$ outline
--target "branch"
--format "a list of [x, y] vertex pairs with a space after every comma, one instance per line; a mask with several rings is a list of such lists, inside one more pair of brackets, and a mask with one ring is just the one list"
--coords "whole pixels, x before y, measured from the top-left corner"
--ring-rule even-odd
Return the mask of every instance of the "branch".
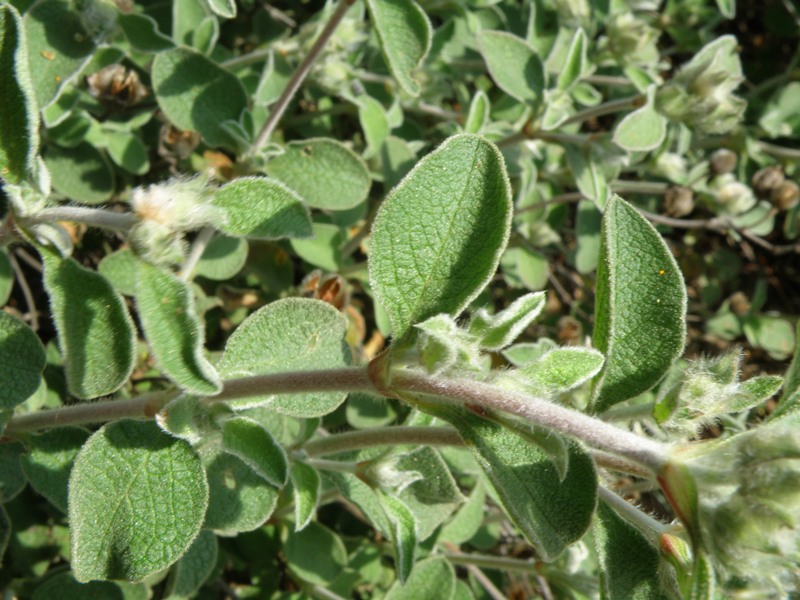
[[80, 223], [99, 228], [128, 231], [140, 218], [130, 212], [116, 212], [103, 209], [74, 206], [61, 206], [41, 209], [24, 221], [35, 223], [63, 221], [68, 221]]
[[303, 445], [303, 450], [311, 457], [323, 456], [372, 446], [395, 445], [459, 446], [463, 446], [463, 441], [455, 429], [448, 427], [432, 427], [392, 426], [352, 431], [312, 440]]

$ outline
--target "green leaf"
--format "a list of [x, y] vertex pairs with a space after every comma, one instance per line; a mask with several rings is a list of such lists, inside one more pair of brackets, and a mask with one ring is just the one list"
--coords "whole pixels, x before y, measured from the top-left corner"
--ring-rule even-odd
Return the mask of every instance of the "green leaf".
[[280, 488], [288, 481], [288, 463], [285, 451], [275, 440], [268, 431], [255, 421], [245, 417], [234, 417], [224, 422], [223, 429], [223, 447], [225, 451], [238, 457], [257, 473], [274, 486]]
[[495, 489], [506, 511], [543, 560], [554, 561], [567, 546], [581, 538], [589, 527], [596, 503], [597, 480], [593, 460], [576, 442], [569, 442], [568, 470], [562, 478], [546, 452], [503, 427], [458, 407], [430, 404], [422, 407], [425, 411], [448, 421], [456, 427]]
[[203, 527], [214, 530], [224, 535], [233, 535], [239, 532], [252, 531], [262, 526], [272, 513], [278, 500], [279, 490], [257, 473], [239, 458], [222, 450], [217, 443], [213, 442], [201, 447], [200, 452], [209, 487], [209, 500]]
[[800, 415], [800, 322], [798, 322], [796, 330], [794, 354], [791, 362], [785, 374], [784, 390], [780, 400], [776, 409], [769, 417], [769, 422], [775, 422], [791, 416], [795, 419]]
[[464, 124], [464, 132], [469, 133], [481, 134], [490, 121], [491, 105], [489, 98], [482, 90], [478, 90], [473, 97], [470, 105], [468, 115]]
[[520, 288], [530, 290], [541, 290], [547, 285], [549, 269], [547, 261], [543, 254], [534, 251], [526, 247], [511, 247], [506, 250], [502, 257], [500, 262], [504, 278], [508, 285], [513, 288]]
[[604, 358], [601, 353], [591, 348], [572, 347], [556, 348], [542, 356], [534, 362], [519, 368], [514, 374], [540, 393], [547, 393], [555, 395], [561, 394], [577, 387], [597, 374], [603, 366]]
[[495, 270], [508, 238], [512, 213], [509, 183], [502, 156], [494, 145], [472, 134], [462, 134], [448, 139], [436, 150], [421, 160], [411, 173], [384, 199], [373, 225], [369, 266], [371, 284], [389, 315], [396, 339], [402, 338], [413, 325], [439, 313], [458, 314], [479, 294]]
[[77, 427], [62, 427], [30, 436], [25, 440], [30, 450], [22, 459], [22, 466], [33, 488], [60, 510], [67, 514], [67, 494], [68, 484], [74, 461], [79, 451], [90, 435], [87, 430]]
[[9, 313], [0, 310], [0, 379], [3, 383], [0, 387], [0, 409], [10, 409], [23, 402], [36, 391], [40, 384], [46, 361], [45, 351], [40, 340], [30, 327]]
[[586, 70], [587, 60], [587, 47], [588, 43], [586, 35], [582, 28], [578, 28], [575, 32], [563, 65], [559, 73], [557, 80], [557, 88], [560, 90], [568, 90], [573, 84], [577, 82]]
[[580, 192], [594, 202], [596, 206], [602, 210], [608, 199], [610, 192], [605, 175], [602, 169], [597, 156], [587, 147], [580, 148], [569, 144], [565, 146], [567, 162]]
[[384, 598], [388, 600], [450, 600], [455, 591], [456, 579], [454, 568], [445, 558], [436, 556], [427, 558], [415, 564], [405, 584], [402, 580], [394, 583]]
[[127, 296], [134, 296], [135, 292], [136, 272], [136, 259], [130, 248], [123, 248], [114, 252], [105, 255], [98, 265], [98, 272], [109, 281], [118, 292]]
[[139, 175], [143, 175], [150, 170], [150, 165], [147, 148], [139, 136], [131, 132], [115, 131], [109, 136], [107, 149], [110, 156], [114, 163], [130, 173]]
[[136, 301], [143, 330], [161, 371], [183, 390], [196, 395], [214, 395], [222, 389], [220, 377], [204, 355], [204, 328], [195, 308], [193, 296], [188, 284], [171, 273], [140, 260], [136, 264]]
[[654, 100], [655, 85], [648, 90], [647, 104], [625, 116], [615, 128], [613, 140], [618, 146], [628, 151], [647, 151], [657, 149], [665, 139], [667, 130], [667, 119], [655, 109]]
[[235, 0], [206, 0], [211, 11], [216, 15], [225, 19], [233, 19], [237, 13], [237, 8]]
[[80, 72], [89, 61], [96, 46], [92, 38], [86, 31], [78, 13], [65, 0], [45, 0], [34, 4], [24, 17], [28, 43], [28, 57], [37, 106], [44, 108], [54, 100]]
[[10, 539], [12, 531], [12, 524], [8, 514], [4, 506], [0, 503], [0, 561], [2, 561]]
[[613, 196], [606, 205], [601, 236], [601, 258], [598, 268], [595, 313], [594, 345], [606, 356], [605, 367], [595, 382], [593, 404], [594, 410], [601, 411], [648, 390], [657, 383], [683, 351], [686, 332], [686, 292], [680, 270], [668, 247], [653, 226], [632, 206], [617, 196]]
[[217, 281], [225, 281], [232, 278], [239, 273], [247, 261], [248, 245], [246, 241], [239, 238], [230, 237], [223, 235], [215, 235], [207, 246], [195, 268], [194, 275]]
[[494, 315], [490, 315], [485, 309], [478, 310], [473, 316], [469, 324], [469, 332], [479, 339], [481, 348], [493, 351], [499, 351], [512, 343], [540, 314], [545, 304], [545, 292], [539, 292], [523, 295], [506, 308]]
[[720, 597], [717, 590], [715, 570], [713, 565], [706, 554], [701, 551], [695, 558], [692, 571], [689, 594], [688, 596], [689, 600], [718, 600]]
[[426, 14], [414, 0], [366, 0], [372, 26], [375, 28], [384, 58], [392, 74], [398, 82], [403, 91], [412, 96], [417, 96], [420, 91], [420, 85], [413, 75], [427, 55], [432, 42], [432, 30], [430, 22]]
[[358, 108], [359, 120], [367, 145], [362, 155], [366, 159], [372, 158], [379, 152], [390, 132], [390, 127], [387, 116], [382, 104], [377, 100], [369, 96], [363, 96], [358, 99]]
[[347, 552], [343, 542], [335, 533], [326, 527], [316, 522], [312, 522], [301, 531], [290, 532], [283, 549], [290, 570], [302, 580], [315, 585], [326, 586], [335, 580], [347, 564]]
[[602, 214], [594, 203], [586, 201], [579, 201], [577, 209], [575, 230], [576, 240], [575, 266], [578, 273], [585, 275], [595, 271], [598, 264], [600, 249], [600, 238]]
[[39, 247], [44, 267], [44, 284], [50, 299], [50, 305], [58, 336], [60, 350], [64, 359], [67, 384], [70, 393], [81, 399], [88, 399], [112, 393], [125, 383], [133, 370], [135, 358], [135, 332], [133, 323], [120, 296], [103, 276], [80, 265], [72, 258], [62, 258], [51, 250]]
[[[338, 368], [350, 365], [350, 352], [345, 341], [347, 321], [335, 308], [325, 302], [309, 299], [291, 298], [274, 302], [260, 309], [245, 320], [229, 338], [219, 368], [222, 379], [284, 372]], [[277, 412], [299, 417], [322, 416], [332, 411], [344, 401], [347, 392], [310, 392], [299, 394], [265, 395], [229, 402], [232, 406], [243, 407], [262, 404]]]
[[242, 177], [228, 183], [215, 193], [212, 203], [227, 212], [227, 221], [216, 226], [229, 235], [258, 239], [300, 238], [309, 237], [312, 233], [309, 212], [298, 195], [287, 186], [276, 180], [262, 177]]
[[381, 162], [381, 169], [384, 179], [384, 190], [390, 190], [411, 170], [416, 161], [416, 156], [414, 152], [406, 141], [400, 138], [393, 136], [389, 136], [382, 147], [380, 156]]
[[510, 33], [497, 31], [483, 31], [478, 34], [478, 46], [493, 79], [502, 90], [517, 100], [524, 103], [535, 104], [540, 101], [545, 84], [545, 77], [543, 65], [537, 53], [527, 42]]
[[341, 267], [342, 258], [341, 247], [344, 241], [341, 228], [336, 225], [325, 223], [313, 223], [312, 227], [313, 235], [310, 239], [291, 239], [292, 250], [301, 258], [311, 264], [322, 269], [327, 272], [338, 272]]
[[27, 479], [21, 463], [21, 459], [25, 450], [22, 444], [18, 442], [0, 444], [0, 505], [11, 500], [21, 492], [27, 484]]
[[16, 9], [11, 4], [3, 4], [0, 8], [0, 79], [3, 83], [3, 109], [0, 113], [0, 177], [13, 184], [17, 184], [30, 178], [35, 166], [39, 143], [39, 115], [35, 101], [33, 84], [29, 67], [28, 45], [22, 19]]
[[329, 138], [315, 138], [287, 144], [283, 153], [273, 158], [267, 163], [266, 170], [269, 175], [278, 179], [298, 193], [309, 206], [329, 210], [346, 210], [361, 204], [367, 197], [371, 184], [369, 171], [361, 158], [342, 143]]
[[781, 388], [783, 384], [783, 378], [776, 376], [757, 376], [743, 382], [741, 385], [742, 398], [737, 402], [735, 401], [731, 403], [730, 412], [739, 412], [752, 408], [761, 404], [778, 392]]
[[73, 148], [65, 149], [54, 146], [49, 147], [44, 160], [52, 179], [53, 188], [60, 194], [71, 200], [88, 204], [98, 204], [107, 201], [114, 191], [114, 174], [105, 154], [86, 141]]
[[402, 583], [407, 582], [415, 563], [417, 542], [417, 523], [414, 514], [404, 502], [397, 498], [386, 494], [379, 494], [378, 497], [390, 523], [392, 540], [395, 553], [395, 564], [398, 580]]
[[118, 24], [120, 25], [132, 48], [140, 52], [147, 53], [155, 53], [174, 48], [174, 44], [170, 38], [158, 30], [158, 26], [155, 20], [151, 17], [143, 14], [129, 13], [121, 13], [118, 16]]
[[248, 97], [239, 79], [198, 52], [187, 48], [176, 48], [159, 53], [153, 62], [152, 73], [153, 86], [159, 106], [171, 122], [180, 129], [197, 131], [210, 146], [224, 145], [228, 138], [220, 125], [228, 119], [238, 121], [241, 113], [247, 107]]
[[736, 14], [736, 4], [735, 0], [715, 0], [718, 8], [723, 17], [727, 19], [731, 19], [735, 18]]
[[769, 315], [752, 315], [745, 318], [743, 322], [743, 330], [748, 340], [752, 345], [764, 349], [774, 360], [785, 360], [790, 356], [795, 345], [794, 329], [789, 321], [783, 318]]
[[638, 530], [624, 520], [611, 508], [604, 503], [599, 503], [594, 522], [595, 541], [600, 567], [603, 597], [610, 599], [622, 598], [633, 600], [659, 600], [667, 597], [662, 594], [658, 569], [659, 565], [659, 553], [642, 535]]
[[478, 531], [483, 521], [485, 514], [485, 505], [486, 493], [483, 485], [479, 480], [467, 500], [450, 521], [445, 524], [438, 539], [459, 545], [471, 539]]
[[76, 580], [71, 572], [62, 572], [48, 578], [36, 588], [32, 596], [32, 600], [95, 600], [99, 599], [110, 600], [133, 600], [130, 596], [126, 597], [124, 588], [133, 585], [122, 582], [94, 581], [83, 583]]
[[5, 306], [9, 299], [14, 285], [15, 276], [9, 256], [5, 250], [0, 250], [0, 307]]
[[170, 573], [163, 598], [167, 600], [176, 600], [193, 597], [197, 591], [211, 574], [217, 562], [218, 552], [217, 538], [211, 531], [203, 530], [197, 537], [187, 551], [173, 567]]
[[318, 504], [321, 487], [321, 482], [319, 474], [316, 469], [302, 462], [296, 461], [292, 463], [289, 474], [293, 487], [294, 510], [295, 522], [295, 531], [299, 531], [305, 528], [311, 520]]
[[72, 553], [72, 568], [77, 580], [85, 582], [95, 579], [111, 579], [140, 580], [169, 566], [184, 554], [199, 533], [208, 502], [208, 487], [199, 458], [187, 443], [165, 434], [152, 422], [122, 420], [103, 427], [91, 436], [78, 455], [69, 481], [69, 513]]

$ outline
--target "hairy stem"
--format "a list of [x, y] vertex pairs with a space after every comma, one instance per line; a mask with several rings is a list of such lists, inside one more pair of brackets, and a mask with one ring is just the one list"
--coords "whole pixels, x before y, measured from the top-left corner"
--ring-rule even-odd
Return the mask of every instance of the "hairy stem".
[[598, 493], [601, 500], [616, 511], [623, 519], [635, 527], [648, 541], [652, 545], [656, 548], [660, 548], [660, 536], [665, 533], [669, 533], [670, 527], [654, 519], [622, 498], [617, 494], [600, 485], [598, 488]]
[[576, 438], [595, 448], [625, 457], [646, 467], [656, 474], [668, 461], [667, 450], [662, 444], [549, 401], [522, 393], [503, 389], [481, 382], [466, 380], [452, 380], [432, 377], [422, 373], [408, 370], [394, 373], [389, 386], [392, 390], [414, 394], [424, 394], [434, 401], [454, 401], [502, 411], [528, 419], [533, 422]]
[[635, 109], [644, 105], [646, 101], [646, 96], [642, 95], [637, 95], [629, 97], [611, 101], [577, 112], [561, 124], [566, 125], [582, 122], [594, 118], [626, 110]]
[[313, 457], [328, 455], [372, 446], [391, 445], [402, 445], [406, 444], [436, 446], [460, 446], [464, 443], [454, 428], [446, 427], [426, 427], [394, 426], [392, 427], [380, 427], [371, 429], [351, 431], [309, 441], [303, 447], [308, 456]]
[[355, 0], [340, 0], [339, 4], [334, 11], [329, 20], [304, 59], [292, 76], [279, 98], [274, 105], [268, 118], [257, 137], [253, 145], [252, 152], [254, 153], [261, 149], [269, 140], [277, 125], [295, 94], [310, 70], [313, 64]]
[[42, 209], [24, 220], [35, 223], [67, 221], [86, 224], [86, 225], [100, 228], [127, 231], [140, 219], [134, 214], [127, 212], [115, 212], [103, 209], [73, 206], [61, 206]]
[[215, 233], [214, 229], [210, 227], [204, 227], [193, 241], [189, 254], [184, 262], [179, 273], [179, 277], [185, 281], [189, 281], [196, 267], [209, 244], [213, 238]]

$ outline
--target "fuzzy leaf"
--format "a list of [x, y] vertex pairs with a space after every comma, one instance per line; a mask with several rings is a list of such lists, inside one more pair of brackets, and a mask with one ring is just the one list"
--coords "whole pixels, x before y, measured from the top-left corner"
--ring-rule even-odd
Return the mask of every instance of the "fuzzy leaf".
[[796, 421], [800, 415], [800, 322], [797, 323], [796, 329], [794, 355], [785, 375], [785, 382], [783, 388], [783, 393], [776, 409], [769, 417], [769, 422], [775, 422], [791, 416]]
[[602, 597], [611, 599], [620, 598], [635, 600], [660, 600], [667, 597], [662, 594], [658, 570], [659, 564], [659, 552], [631, 525], [626, 522], [611, 508], [601, 502], [598, 506], [594, 523], [595, 539], [601, 572]]
[[527, 42], [510, 33], [495, 31], [483, 31], [478, 36], [478, 45], [492, 77], [498, 86], [505, 92], [520, 102], [532, 104], [538, 103], [541, 98], [545, 83], [545, 77], [543, 65], [537, 53]]
[[136, 268], [136, 259], [130, 248], [123, 248], [105, 255], [98, 265], [98, 272], [109, 281], [114, 288], [121, 294], [128, 296], [135, 296]]
[[40, 384], [46, 361], [45, 351], [40, 340], [30, 327], [12, 315], [0, 310], [0, 382], [0, 409], [10, 409], [23, 402], [36, 391]]
[[311, 520], [316, 509], [321, 489], [321, 482], [319, 474], [316, 469], [302, 462], [294, 462], [290, 469], [290, 476], [293, 486], [294, 513], [295, 519], [295, 531], [299, 531], [305, 528]]
[[545, 295], [543, 291], [524, 295], [516, 300], [510, 305], [495, 315], [491, 315], [484, 309], [480, 309], [472, 318], [469, 325], [469, 332], [480, 340], [480, 346], [486, 350], [497, 351], [501, 350], [512, 343], [540, 314], [545, 304]]
[[22, 19], [16, 9], [12, 5], [4, 3], [0, 8], [0, 81], [3, 81], [3, 109], [0, 113], [0, 177], [13, 184], [17, 184], [29, 178], [33, 170], [39, 146], [39, 116], [34, 95], [33, 84], [29, 67], [28, 46]]
[[439, 313], [457, 315], [478, 295], [495, 271], [509, 235], [511, 212], [510, 188], [503, 159], [494, 145], [472, 134], [463, 134], [450, 138], [422, 160], [385, 199], [373, 225], [369, 260], [370, 282], [389, 315], [396, 339], [402, 338], [413, 325]]
[[171, 273], [140, 260], [136, 264], [136, 297], [138, 310], [143, 330], [160, 369], [177, 385], [185, 391], [199, 395], [212, 395], [221, 391], [221, 381], [215, 369], [204, 356], [204, 333], [203, 324], [196, 311], [191, 290], [188, 284]]
[[601, 236], [601, 256], [598, 268], [595, 317], [594, 345], [607, 357], [604, 369], [595, 381], [593, 403], [595, 411], [602, 411], [617, 403], [633, 397], [649, 389], [657, 383], [683, 351], [686, 332], [685, 316], [687, 297], [681, 273], [674, 258], [658, 232], [635, 208], [617, 196], [613, 196], [606, 205]]
[[596, 206], [602, 210], [606, 203], [610, 193], [605, 175], [598, 160], [598, 157], [587, 148], [581, 148], [571, 145], [565, 145], [567, 162], [580, 192], [594, 202]]
[[415, 564], [417, 541], [417, 523], [413, 513], [400, 499], [386, 494], [379, 494], [378, 498], [388, 518], [391, 528], [391, 537], [395, 552], [395, 562], [398, 580], [403, 584], [407, 581]]
[[667, 118], [656, 111], [654, 104], [654, 94], [655, 86], [648, 91], [648, 99], [645, 105], [625, 116], [619, 123], [614, 131], [613, 142], [627, 151], [647, 151], [657, 149], [666, 137], [667, 129]]
[[225, 535], [233, 535], [239, 532], [252, 531], [262, 526], [272, 513], [277, 502], [279, 491], [238, 457], [223, 451], [217, 443], [212, 442], [201, 448], [202, 460], [209, 486], [209, 500], [203, 527]]
[[366, 0], [372, 24], [376, 31], [384, 58], [391, 72], [405, 93], [416, 96], [420, 93], [420, 86], [412, 75], [426, 57], [431, 46], [432, 30], [430, 22], [426, 14], [414, 0]]
[[450, 599], [455, 592], [456, 578], [454, 568], [444, 557], [432, 556], [413, 565], [413, 569], [405, 582], [401, 579], [392, 586], [384, 598], [388, 600], [437, 600]]
[[129, 13], [119, 13], [118, 22], [127, 37], [131, 47], [140, 52], [147, 53], [157, 53], [174, 47], [174, 44], [170, 38], [159, 31], [156, 21], [151, 17], [143, 14]]
[[588, 43], [586, 35], [582, 28], [578, 28], [573, 37], [563, 65], [559, 73], [557, 80], [557, 88], [560, 90], [567, 90], [580, 79], [586, 70], [587, 66], [587, 49]]
[[287, 144], [284, 153], [272, 158], [267, 164], [266, 170], [269, 175], [279, 180], [298, 193], [309, 206], [330, 210], [345, 210], [357, 206], [367, 198], [371, 183], [369, 172], [363, 160], [351, 150], [336, 140], [325, 138], [315, 138]]
[[64, 359], [67, 384], [69, 392], [82, 399], [88, 399], [112, 393], [121, 387], [133, 371], [135, 355], [135, 337], [133, 323], [119, 295], [105, 278], [99, 274], [83, 267], [71, 258], [62, 258], [48, 248], [39, 248], [44, 266], [44, 284], [49, 296], [52, 314], [58, 334], [59, 346]]
[[6, 251], [0, 249], [0, 307], [5, 306], [11, 294], [14, 284], [15, 276], [9, 256]]
[[758, 376], [747, 380], [741, 384], [742, 397], [738, 402], [734, 400], [730, 407], [730, 412], [739, 412], [752, 408], [761, 404], [779, 391], [783, 384], [783, 379], [778, 376]]
[[485, 127], [490, 121], [491, 104], [487, 95], [482, 90], [478, 90], [472, 99], [467, 117], [464, 124], [464, 131], [467, 133], [473, 133], [478, 134], [482, 133]]
[[506, 511], [544, 561], [553, 561], [569, 545], [582, 537], [590, 524], [596, 503], [596, 474], [591, 457], [574, 442], [569, 442], [569, 455], [567, 473], [562, 477], [545, 452], [507, 429], [459, 407], [432, 404], [423, 406], [425, 411], [448, 421], [456, 427], [494, 487]]
[[225, 281], [232, 278], [241, 271], [247, 261], [248, 249], [248, 243], [244, 240], [223, 235], [215, 235], [207, 246], [194, 271], [194, 275], [217, 281]]
[[515, 372], [515, 376], [521, 379], [538, 391], [556, 395], [564, 393], [580, 385], [597, 374], [603, 366], [604, 358], [600, 352], [591, 348], [570, 347], [554, 348], [532, 363], [521, 367]]
[[289, 569], [304, 581], [317, 585], [326, 586], [333, 582], [347, 564], [347, 551], [340, 537], [328, 528], [316, 522], [312, 522], [303, 530], [290, 533], [283, 549]]
[[[245, 320], [229, 338], [218, 370], [224, 379], [263, 374], [344, 367], [350, 363], [350, 353], [345, 340], [347, 321], [334, 307], [321, 301], [294, 298], [276, 301], [260, 309]], [[332, 411], [344, 401], [347, 392], [312, 392], [296, 394], [267, 395], [228, 402], [238, 408], [262, 404], [277, 412], [299, 417], [321, 416]]]
[[88, 142], [84, 142], [73, 148], [65, 149], [54, 146], [49, 147], [45, 159], [45, 163], [52, 179], [53, 188], [60, 194], [71, 200], [87, 204], [98, 204], [107, 201], [114, 191], [114, 175], [111, 166], [103, 153]]
[[237, 8], [235, 0], [207, 0], [209, 7], [214, 14], [225, 19], [231, 19], [235, 17], [237, 13]]
[[33, 488], [61, 511], [67, 512], [68, 484], [74, 461], [81, 448], [90, 435], [86, 429], [75, 427], [63, 427], [30, 436], [26, 441], [30, 451], [22, 458], [22, 466]]
[[203, 530], [198, 536], [186, 552], [171, 570], [163, 598], [167, 600], [177, 600], [193, 597], [197, 591], [211, 574], [217, 562], [218, 552], [218, 545], [217, 538], [211, 531]]
[[21, 492], [27, 486], [27, 479], [21, 463], [21, 459], [24, 453], [25, 449], [21, 443], [17, 442], [0, 444], [0, 505], [11, 500]]
[[96, 579], [121, 579], [136, 581], [165, 569], [184, 554], [200, 531], [208, 500], [208, 487], [199, 458], [187, 443], [165, 434], [152, 422], [121, 420], [106, 426], [96, 432], [83, 447], [75, 462], [69, 484], [69, 512], [73, 572], [79, 581], [86, 582]]
[[223, 429], [223, 446], [225, 451], [238, 457], [257, 473], [274, 486], [279, 488], [286, 484], [288, 476], [288, 463], [285, 451], [275, 440], [268, 431], [256, 422], [246, 417], [235, 417], [224, 422]]
[[238, 121], [241, 113], [247, 107], [248, 97], [239, 79], [198, 52], [184, 47], [158, 53], [153, 63], [152, 72], [153, 86], [158, 104], [171, 122], [180, 129], [197, 131], [210, 146], [224, 145], [229, 140], [220, 124], [227, 120]]
[[78, 12], [72, 9], [69, 3], [63, 0], [46, 0], [36, 3], [25, 13], [24, 20], [28, 42], [28, 57], [36, 102], [40, 108], [44, 108], [54, 100], [78, 74], [91, 57], [96, 47], [92, 37], [86, 32]]
[[262, 177], [243, 177], [230, 182], [215, 193], [212, 203], [227, 212], [227, 221], [216, 226], [229, 235], [258, 239], [301, 238], [309, 237], [312, 233], [310, 216], [300, 197], [293, 190], [276, 180]]

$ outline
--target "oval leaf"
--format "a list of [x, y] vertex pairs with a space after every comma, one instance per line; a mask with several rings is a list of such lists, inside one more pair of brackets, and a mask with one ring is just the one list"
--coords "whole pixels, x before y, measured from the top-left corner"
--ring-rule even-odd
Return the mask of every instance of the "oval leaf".
[[389, 315], [396, 338], [401, 338], [416, 324], [439, 313], [458, 314], [479, 294], [495, 271], [509, 235], [512, 211], [510, 186], [502, 156], [493, 144], [473, 134], [462, 134], [451, 138], [422, 160], [390, 194], [384, 201], [373, 225], [369, 261], [370, 281]]
[[44, 284], [49, 296], [52, 314], [58, 334], [59, 346], [64, 359], [67, 385], [70, 392], [79, 398], [88, 399], [112, 393], [121, 387], [133, 371], [135, 355], [135, 337], [133, 323], [120, 296], [103, 276], [80, 265], [72, 258], [63, 258], [47, 248], [40, 248], [44, 269]]
[[92, 435], [77, 457], [69, 483], [69, 511], [73, 572], [78, 580], [84, 582], [97, 579], [111, 579], [140, 580], [169, 566], [184, 554], [200, 531], [208, 500], [208, 485], [199, 458], [187, 443], [164, 433], [152, 422], [122, 420], [106, 426]]
[[416, 97], [420, 91], [420, 86], [413, 76], [413, 72], [418, 68], [428, 53], [432, 39], [432, 30], [428, 17], [414, 0], [366, 0], [372, 24], [376, 31], [384, 58], [395, 78], [405, 92]]
[[505, 428], [458, 407], [442, 405], [425, 405], [425, 411], [448, 421], [455, 426], [493, 485], [507, 513], [545, 561], [555, 560], [566, 547], [582, 537], [590, 525], [597, 498], [597, 477], [592, 458], [576, 442], [569, 442], [566, 474], [559, 474], [549, 455], [539, 448]]
[[300, 531], [308, 525], [314, 514], [318, 502], [321, 489], [321, 482], [319, 474], [316, 469], [302, 462], [293, 462], [290, 471], [290, 476], [293, 487], [293, 492], [295, 523], [295, 531]]
[[112, 169], [104, 154], [88, 142], [84, 142], [73, 148], [67, 149], [51, 146], [47, 151], [45, 158], [45, 163], [51, 175], [53, 187], [58, 193], [71, 200], [88, 204], [95, 204], [102, 203], [109, 199], [114, 190], [114, 177]]
[[341, 143], [333, 139], [320, 138], [288, 143], [283, 153], [273, 158], [267, 163], [266, 170], [269, 175], [278, 179], [294, 190], [312, 207], [333, 210], [346, 210], [354, 207], [366, 200], [371, 184], [369, 171], [361, 158]]
[[[335, 308], [325, 302], [308, 299], [291, 298], [274, 302], [260, 309], [245, 320], [229, 338], [218, 370], [224, 379], [284, 372], [338, 368], [350, 364], [350, 352], [345, 341], [347, 321]], [[344, 401], [347, 392], [310, 392], [299, 394], [265, 395], [228, 402], [238, 408], [252, 405], [265, 404], [275, 411], [299, 417], [321, 416], [332, 411]]]
[[401, 580], [392, 585], [384, 600], [439, 600], [452, 597], [455, 591], [456, 579], [454, 568], [445, 558], [436, 556], [426, 558], [415, 565], [406, 582]]
[[33, 168], [38, 151], [39, 139], [38, 131], [39, 119], [29, 65], [27, 41], [21, 18], [16, 9], [10, 4], [3, 4], [0, 8], [0, 79], [3, 83], [3, 109], [0, 113], [0, 176], [14, 185], [28, 178]]
[[602, 224], [600, 261], [598, 266], [595, 317], [594, 344], [606, 357], [605, 367], [595, 382], [593, 405], [596, 411], [602, 411], [617, 403], [633, 397], [649, 389], [657, 383], [683, 351], [686, 332], [685, 318], [687, 297], [681, 273], [675, 260], [659, 233], [635, 208], [617, 196], [612, 196], [606, 206]]
[[245, 417], [234, 417], [225, 422], [223, 428], [223, 446], [225, 451], [238, 457], [266, 480], [274, 486], [279, 488], [286, 484], [288, 476], [288, 463], [285, 451], [275, 440], [268, 431], [256, 422]]
[[615, 144], [628, 151], [647, 151], [655, 149], [663, 142], [667, 132], [667, 119], [655, 110], [654, 99], [655, 86], [648, 89], [648, 99], [645, 105], [625, 116], [619, 123], [614, 131], [613, 140]]
[[219, 124], [227, 120], [238, 121], [243, 110], [247, 107], [248, 97], [239, 79], [198, 52], [187, 48], [175, 48], [158, 54], [153, 62], [152, 79], [158, 103], [171, 122], [180, 129], [198, 131], [209, 145], [215, 146], [224, 144], [229, 138]]
[[478, 44], [489, 71], [496, 84], [506, 93], [519, 101], [534, 104], [541, 99], [545, 81], [544, 69], [540, 59], [535, 50], [522, 39], [507, 32], [491, 31], [483, 31], [478, 36]]
[[32, 329], [23, 322], [4, 311], [0, 311], [0, 382], [0, 409], [10, 409], [23, 402], [36, 391], [40, 384], [46, 361], [45, 351], [41, 342]]
[[310, 214], [298, 194], [287, 186], [277, 180], [260, 177], [244, 177], [227, 184], [215, 193], [212, 203], [227, 212], [227, 221], [216, 226], [222, 231], [231, 235], [257, 239], [304, 238], [312, 235]]
[[203, 353], [204, 343], [203, 323], [197, 315], [191, 290], [186, 283], [171, 273], [158, 268], [143, 261], [136, 261], [136, 297], [138, 310], [143, 330], [160, 369], [183, 390], [198, 395], [213, 395], [221, 390], [221, 381], [215, 369], [206, 359]]
[[326, 586], [333, 582], [346, 566], [348, 560], [346, 548], [340, 537], [328, 528], [316, 522], [312, 522], [300, 532], [291, 532], [284, 546], [284, 552], [289, 568], [301, 579], [315, 585]]

